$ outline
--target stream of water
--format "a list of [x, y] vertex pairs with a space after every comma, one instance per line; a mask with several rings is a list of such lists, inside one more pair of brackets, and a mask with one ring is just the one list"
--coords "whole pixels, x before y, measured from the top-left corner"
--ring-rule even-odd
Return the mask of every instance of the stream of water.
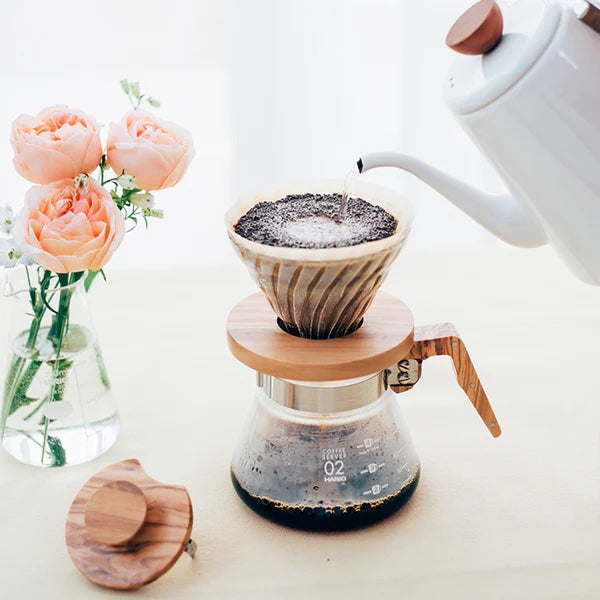
[[347, 174], [344, 184], [341, 203], [339, 212], [335, 220], [337, 223], [341, 223], [346, 217], [348, 205], [348, 201], [351, 195], [355, 183], [360, 175], [357, 164], [354, 164], [350, 171]]

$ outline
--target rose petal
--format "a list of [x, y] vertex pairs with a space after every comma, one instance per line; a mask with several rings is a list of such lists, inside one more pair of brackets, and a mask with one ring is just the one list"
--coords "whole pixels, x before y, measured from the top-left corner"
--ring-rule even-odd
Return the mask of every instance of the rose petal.
[[117, 144], [108, 149], [109, 161], [115, 172], [121, 173], [124, 170], [126, 174], [134, 175], [137, 187], [144, 190], [154, 190], [159, 189], [161, 184], [170, 172], [172, 167], [167, 161], [164, 155], [159, 152], [155, 147], [136, 145], [132, 147], [129, 143], [125, 145]]
[[47, 147], [35, 146], [27, 143], [23, 143], [15, 154], [13, 163], [18, 173], [26, 179], [35, 183], [47, 184], [67, 177], [71, 177], [73, 172], [77, 170], [71, 159], [66, 155]]

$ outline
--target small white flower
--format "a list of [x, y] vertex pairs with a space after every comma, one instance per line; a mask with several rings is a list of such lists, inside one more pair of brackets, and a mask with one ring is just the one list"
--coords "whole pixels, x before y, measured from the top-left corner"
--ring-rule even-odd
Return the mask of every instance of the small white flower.
[[11, 232], [14, 224], [14, 213], [12, 207], [7, 205], [8, 206], [0, 206], [0, 232], [8, 236]]
[[8, 252], [9, 259], [14, 260], [18, 260], [22, 257], [22, 253], [18, 248], [14, 247]]
[[130, 190], [135, 189], [136, 186], [135, 181], [135, 177], [131, 175], [123, 174], [117, 177], [117, 182], [122, 188], [126, 190]]
[[0, 238], [0, 267], [11, 268], [9, 267], [14, 267], [17, 263], [19, 256], [16, 256], [17, 252], [20, 255], [14, 246], [12, 239]]
[[164, 211], [161, 209], [144, 208], [143, 211], [144, 216], [149, 217], [151, 217], [161, 219], [164, 217]]
[[24, 255], [20, 249], [19, 249], [13, 237], [3, 238], [0, 237], [0, 267], [10, 268], [16, 266], [17, 264], [29, 266], [36, 263], [29, 257]]
[[130, 201], [136, 206], [143, 209], [152, 209], [154, 206], [154, 198], [153, 194], [146, 192], [142, 193], [137, 193], [130, 196]]
[[88, 177], [90, 177], [86, 174], [84, 173], [79, 175], [74, 178], [74, 183], [76, 187], [83, 188], [87, 185]]

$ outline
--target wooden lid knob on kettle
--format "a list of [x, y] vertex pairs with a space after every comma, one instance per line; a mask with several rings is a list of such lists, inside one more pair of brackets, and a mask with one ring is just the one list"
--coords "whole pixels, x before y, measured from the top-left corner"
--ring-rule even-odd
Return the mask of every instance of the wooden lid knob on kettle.
[[148, 477], [136, 459], [129, 459], [108, 466], [88, 480], [74, 499], [67, 517], [66, 530], [66, 542], [69, 553], [76, 567], [92, 582], [103, 587], [122, 590], [136, 589], [158, 578], [173, 566], [184, 550], [194, 556], [196, 545], [190, 538], [193, 516], [190, 498], [185, 488], [161, 483]]
[[470, 55], [480, 55], [488, 52], [495, 48], [502, 38], [503, 28], [503, 16], [498, 4], [493, 0], [480, 0], [459, 17], [447, 34], [446, 43], [450, 48], [460, 53]]

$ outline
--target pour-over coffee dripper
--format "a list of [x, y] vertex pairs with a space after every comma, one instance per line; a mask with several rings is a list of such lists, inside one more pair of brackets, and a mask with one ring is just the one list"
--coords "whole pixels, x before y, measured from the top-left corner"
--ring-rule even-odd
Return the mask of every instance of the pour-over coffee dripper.
[[373, 300], [393, 261], [401, 249], [409, 232], [412, 219], [412, 208], [398, 193], [383, 187], [356, 181], [353, 190], [355, 195], [383, 208], [398, 220], [395, 234], [380, 240], [342, 248], [307, 249], [269, 246], [246, 239], [235, 232], [235, 224], [253, 206], [261, 202], [277, 201], [289, 194], [333, 194], [341, 191], [345, 182], [333, 180], [300, 183], [294, 186], [279, 187], [242, 200], [230, 209], [226, 216], [227, 232], [233, 245], [259, 287], [266, 296], [283, 329], [297, 336], [318, 339], [344, 336], [357, 329], [364, 314]]
[[[398, 219], [397, 231], [392, 237], [351, 247], [312, 250], [275, 247], [250, 242], [234, 233], [236, 221], [258, 201], [273, 201], [292, 193], [338, 191], [342, 184], [310, 184], [284, 189], [238, 204], [227, 215], [228, 233], [265, 295], [254, 294], [237, 305], [230, 314], [227, 326], [229, 347], [236, 358], [257, 372], [257, 387], [252, 415], [232, 460], [231, 478], [238, 494], [256, 512], [281, 523], [308, 529], [341, 529], [372, 523], [398, 509], [410, 498], [418, 483], [421, 465], [401, 416], [395, 394], [412, 388], [420, 377], [422, 362], [430, 356], [448, 354], [453, 360], [459, 382], [493, 436], [500, 436], [500, 428], [463, 343], [452, 324], [414, 327], [411, 311], [404, 303], [386, 294], [376, 292], [407, 235], [410, 222], [404, 201], [394, 192], [362, 182], [356, 187], [357, 195], [375, 204], [381, 204]], [[352, 307], [341, 328], [341, 306]], [[336, 337], [341, 330], [353, 332]], [[319, 287], [325, 277], [327, 285]]]

